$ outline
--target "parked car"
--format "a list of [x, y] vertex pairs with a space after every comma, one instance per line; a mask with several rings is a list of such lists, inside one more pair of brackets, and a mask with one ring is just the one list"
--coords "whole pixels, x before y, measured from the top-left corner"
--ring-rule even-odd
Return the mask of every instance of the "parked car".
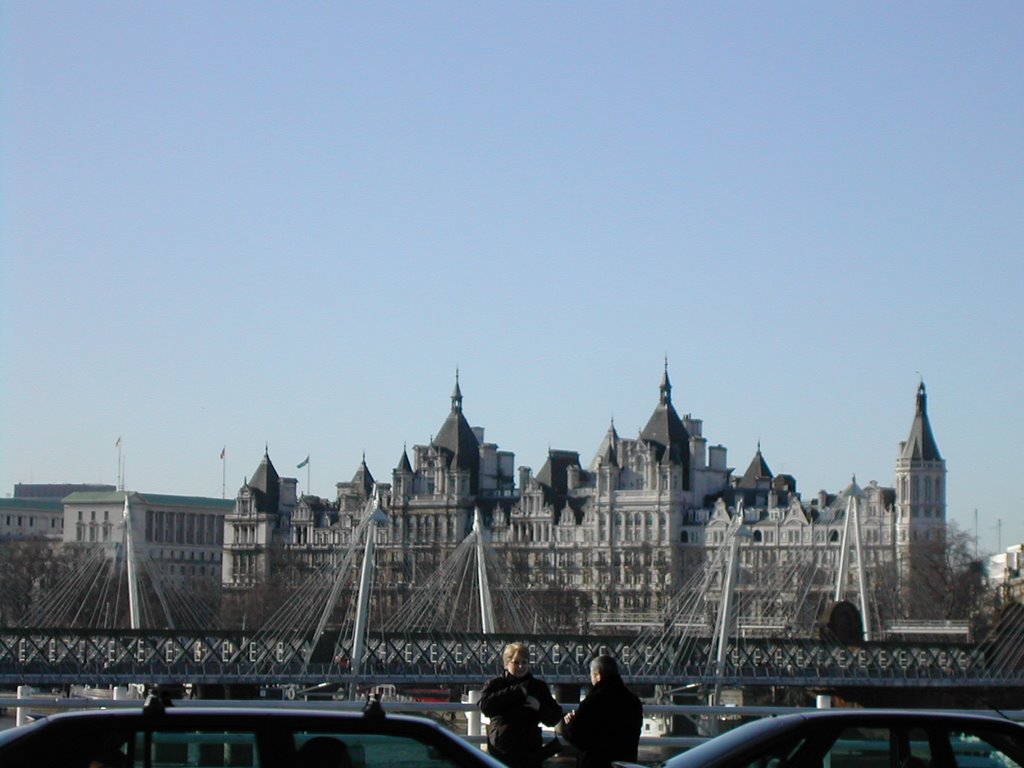
[[392, 765], [413, 768], [503, 768], [501, 764], [476, 747], [427, 718], [385, 714], [378, 708], [367, 713], [314, 710], [219, 707], [204, 708], [151, 706], [137, 709], [95, 710], [56, 714], [0, 733], [0, 765], [4, 768], [281, 768], [360, 768]]
[[765, 718], [740, 726], [664, 762], [661, 768], [1024, 768], [1024, 725], [1000, 717], [927, 711], [859, 710], [827, 710]]

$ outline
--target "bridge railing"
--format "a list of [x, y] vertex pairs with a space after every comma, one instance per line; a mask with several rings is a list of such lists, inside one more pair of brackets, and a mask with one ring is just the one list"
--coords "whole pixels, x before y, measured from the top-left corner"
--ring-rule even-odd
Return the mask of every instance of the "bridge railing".
[[421, 633], [370, 634], [357, 680], [350, 666], [352, 649], [340, 642], [331, 658], [309, 658], [307, 642], [301, 638], [281, 638], [220, 632], [25, 629], [0, 629], [0, 684], [60, 684], [79, 681], [107, 685], [193, 681], [210, 684], [245, 681], [308, 684], [329, 680], [360, 684], [366, 682], [444, 681], [469, 682], [499, 673], [502, 646], [512, 639], [529, 641], [534, 672], [553, 683], [578, 680], [590, 659], [605, 652], [618, 658], [624, 677], [635, 683], [670, 683], [677, 680], [715, 684], [797, 684], [809, 681], [821, 686], [857, 684], [887, 686], [994, 685], [1024, 687], [1024, 666], [1017, 651], [996, 646], [945, 642], [878, 642], [851, 644], [792, 638], [732, 638], [720, 663], [709, 638], [682, 640], [670, 634], [659, 638], [608, 636], [516, 637], [500, 635]]

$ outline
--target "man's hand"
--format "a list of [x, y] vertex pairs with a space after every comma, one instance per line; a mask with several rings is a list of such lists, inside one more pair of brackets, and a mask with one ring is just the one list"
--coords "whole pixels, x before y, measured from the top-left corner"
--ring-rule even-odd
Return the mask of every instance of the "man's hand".
[[527, 695], [525, 702], [525, 706], [535, 711], [539, 711], [540, 707], [540, 703], [538, 699], [531, 695]]

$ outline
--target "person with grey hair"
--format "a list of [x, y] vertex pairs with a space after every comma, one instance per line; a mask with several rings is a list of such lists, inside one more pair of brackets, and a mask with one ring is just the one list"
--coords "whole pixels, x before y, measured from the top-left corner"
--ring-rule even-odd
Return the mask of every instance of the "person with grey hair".
[[601, 655], [591, 661], [590, 675], [593, 688], [575, 711], [570, 712], [564, 717], [561, 732], [563, 737], [578, 750], [577, 765], [581, 768], [609, 768], [613, 761], [637, 762], [639, 737], [642, 729], [643, 711], [641, 700], [627, 688], [620, 675], [617, 663], [611, 656]]

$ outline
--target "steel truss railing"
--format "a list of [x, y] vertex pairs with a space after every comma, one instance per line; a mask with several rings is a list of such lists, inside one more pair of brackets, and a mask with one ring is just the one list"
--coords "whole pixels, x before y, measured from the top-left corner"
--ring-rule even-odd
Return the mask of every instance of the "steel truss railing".
[[710, 638], [646, 639], [640, 636], [559, 636], [531, 637], [454, 633], [368, 633], [361, 665], [352, 665], [350, 639], [338, 638], [331, 658], [320, 658], [309, 650], [310, 638], [236, 632], [32, 629], [0, 629], [0, 684], [56, 685], [74, 682], [107, 685], [168, 682], [281, 684], [356, 683], [469, 683], [488, 678], [501, 669], [501, 652], [507, 641], [524, 640], [531, 646], [533, 672], [552, 683], [582, 681], [591, 658], [606, 653], [617, 657], [625, 677], [632, 683], [747, 685], [886, 686], [1024, 686], [1024, 665], [994, 666], [999, 653], [985, 645], [944, 642], [875, 642], [850, 645], [833, 642], [795, 639], [743, 638], [729, 641], [720, 673], [715, 673], [714, 643]]

